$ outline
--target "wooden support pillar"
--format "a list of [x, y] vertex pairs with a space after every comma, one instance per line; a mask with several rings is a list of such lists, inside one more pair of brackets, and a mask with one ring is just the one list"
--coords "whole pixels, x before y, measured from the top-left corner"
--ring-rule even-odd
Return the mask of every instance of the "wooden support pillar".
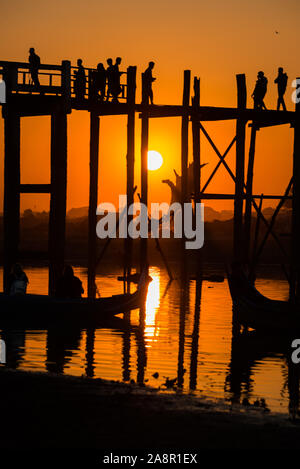
[[71, 62], [66, 60], [65, 60], [63, 61], [62, 62], [61, 83], [62, 89], [62, 95], [64, 99], [64, 104], [66, 112], [71, 112]]
[[20, 183], [20, 117], [17, 113], [7, 111], [4, 115], [5, 156], [4, 169], [4, 266], [3, 287], [5, 292], [7, 292], [8, 282], [8, 277], [13, 264], [17, 261], [18, 257], [19, 234], [20, 216], [20, 195], [19, 191]]
[[99, 151], [99, 128], [100, 120], [98, 115], [91, 111], [90, 120], [90, 180], [89, 193], [88, 236], [88, 297], [95, 298], [96, 294], [95, 273], [96, 275], [96, 264], [97, 254], [96, 249], [97, 245], [96, 226], [97, 221], [96, 214], [98, 198], [98, 173]]
[[[200, 179], [201, 175], [200, 170], [200, 129], [199, 122], [194, 117], [192, 120], [193, 148], [193, 158], [194, 166], [193, 164], [194, 174], [193, 173], [194, 181], [194, 200], [195, 204], [200, 202]], [[200, 79], [196, 77], [194, 79], [194, 90], [193, 107], [195, 110], [196, 115], [197, 109], [200, 105]]]
[[245, 217], [245, 260], [248, 264], [249, 262], [251, 238], [251, 221], [252, 207], [253, 175], [255, 152], [256, 136], [257, 128], [253, 122], [251, 130], [251, 135], [249, 151], [248, 166], [247, 173], [246, 194]]
[[[192, 118], [192, 124], [193, 146], [193, 166], [194, 198], [194, 212], [193, 229], [196, 229], [196, 205], [201, 202], [200, 196], [201, 186], [201, 165], [200, 142], [200, 124], [196, 117], [198, 113], [199, 108], [200, 104], [200, 78], [194, 77], [194, 95], [192, 105], [193, 103], [194, 115]], [[197, 269], [197, 276], [199, 273], [199, 269], [201, 268], [201, 264], [202, 250], [198, 250]]]
[[[299, 300], [300, 294], [300, 247], [299, 243], [300, 237], [300, 104], [299, 101], [296, 105], [296, 119], [294, 125], [294, 140], [293, 163], [293, 188], [292, 211], [292, 220], [291, 259], [291, 267], [290, 298], [292, 301]], [[297, 78], [297, 83], [300, 83], [300, 78]]]
[[190, 82], [191, 74], [190, 70], [185, 70], [184, 73], [183, 101], [183, 111], [181, 127], [181, 172], [182, 176], [181, 181], [181, 203], [187, 202], [187, 198], [188, 196], [187, 192], [188, 186], [188, 140], [189, 118], [189, 113], [188, 108], [190, 100]]
[[[141, 130], [141, 201], [144, 205], [148, 206], [148, 167], [147, 163], [148, 157], [148, 150], [149, 128], [148, 103], [146, 104], [144, 97], [145, 95], [145, 91], [144, 74], [142, 74], [142, 101], [144, 104], [141, 119], [142, 120], [141, 125], [142, 129]], [[141, 238], [140, 265], [141, 272], [147, 264], [147, 239]]]
[[[181, 258], [181, 262], [185, 269], [187, 268], [186, 261], [187, 261], [185, 245], [184, 218], [184, 203], [188, 202], [188, 153], [189, 121], [189, 109], [188, 109], [190, 101], [190, 82], [191, 74], [190, 70], [184, 70], [183, 102], [182, 100], [183, 109], [181, 125], [181, 175], [182, 173], [181, 182], [181, 195], [182, 217], [182, 227], [181, 250], [180, 254]], [[178, 382], [180, 381], [178, 377]]]
[[49, 294], [53, 295], [55, 291], [57, 280], [62, 273], [64, 265], [65, 245], [66, 200], [67, 176], [67, 114], [61, 111], [57, 111], [51, 115], [51, 195], [50, 206], [49, 229]]
[[[245, 145], [245, 131], [246, 121], [238, 117], [236, 125], [236, 174], [235, 189], [234, 212], [234, 226], [233, 247], [234, 261], [243, 262], [245, 256], [245, 252], [243, 228], [243, 204], [244, 182]], [[245, 109], [247, 97], [246, 92], [246, 81], [244, 73], [236, 76], [237, 82], [237, 93], [238, 109]]]
[[[134, 203], [134, 173], [135, 151], [135, 110], [136, 88], [136, 67], [128, 67], [127, 72], [127, 102], [128, 106], [127, 127], [127, 208]], [[129, 276], [131, 272], [132, 262], [132, 248], [133, 240], [127, 235], [124, 245], [125, 255], [125, 268], [124, 270], [125, 276]], [[133, 216], [129, 215], [127, 219], [128, 225], [131, 221]], [[129, 283], [128, 288], [129, 290]]]

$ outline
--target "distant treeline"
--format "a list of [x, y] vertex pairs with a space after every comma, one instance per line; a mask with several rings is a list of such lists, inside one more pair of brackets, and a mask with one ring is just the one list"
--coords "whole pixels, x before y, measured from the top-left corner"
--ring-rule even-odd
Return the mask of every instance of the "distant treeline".
[[[208, 261], [225, 262], [230, 261], [232, 253], [233, 219], [233, 212], [227, 210], [218, 212], [209, 207], [205, 207], [205, 237], [204, 246], [202, 250], [204, 258]], [[20, 245], [21, 259], [43, 260], [47, 259], [48, 241], [48, 226], [49, 216], [48, 212], [37, 212], [27, 209], [22, 215], [20, 225]], [[66, 227], [66, 237], [67, 241], [66, 250], [67, 258], [85, 264], [87, 256], [87, 246], [88, 228], [87, 207], [73, 209], [68, 212]], [[276, 220], [275, 229], [277, 234], [288, 251], [290, 241], [289, 234], [291, 230], [291, 212], [290, 208], [284, 208], [279, 214]], [[284, 262], [278, 249], [270, 236], [261, 259], [265, 262]], [[160, 243], [170, 260], [177, 259], [180, 240], [170, 239], [162, 239]], [[104, 257], [114, 258], [119, 262], [122, 257], [124, 239], [111, 240], [110, 246]], [[2, 259], [3, 249], [3, 216], [0, 216], [0, 235], [1, 245], [0, 254]], [[263, 211], [264, 217], [269, 221], [275, 210], [269, 207]], [[149, 244], [151, 252], [153, 248], [153, 257], [159, 261], [159, 255], [152, 240]], [[260, 239], [262, 239], [266, 229], [264, 223], [260, 222]], [[256, 216], [254, 212], [252, 226], [252, 240], [254, 236], [256, 221]], [[106, 240], [98, 240], [99, 253]], [[134, 243], [136, 253], [138, 257], [138, 239]], [[193, 251], [188, 254], [193, 258]]]

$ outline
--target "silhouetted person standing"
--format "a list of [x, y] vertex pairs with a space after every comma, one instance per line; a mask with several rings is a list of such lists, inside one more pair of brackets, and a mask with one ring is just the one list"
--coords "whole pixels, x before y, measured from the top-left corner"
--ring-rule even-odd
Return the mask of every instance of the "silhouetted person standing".
[[255, 88], [252, 94], [252, 96], [254, 100], [254, 109], [267, 109], [263, 101], [267, 91], [267, 85], [268, 81], [266, 77], [264, 76], [264, 72], [260, 71], [259, 70], [258, 74]]
[[286, 91], [287, 84], [288, 78], [287, 74], [283, 72], [283, 68], [279, 66], [278, 71], [278, 75], [276, 79], [275, 78], [274, 83], [276, 83], [278, 87], [278, 95], [277, 106], [277, 110], [280, 110], [280, 105], [282, 105], [283, 110], [286, 111], [286, 107], [284, 99], [284, 95]]
[[38, 76], [38, 72], [40, 64], [40, 57], [35, 53], [35, 49], [30, 47], [29, 52], [29, 69], [31, 76], [32, 84], [37, 87], [41, 86], [40, 85]]
[[108, 58], [107, 61], [108, 67], [106, 71], [107, 79], [107, 101], [109, 101], [109, 98], [111, 94], [113, 97], [114, 82], [114, 69], [113, 62], [111, 58]]
[[112, 74], [112, 88], [113, 102], [118, 102], [118, 97], [121, 91], [120, 78], [123, 72], [119, 72], [119, 64], [120, 66], [122, 60], [121, 57], [117, 57], [116, 60], [115, 64], [113, 65]]
[[153, 69], [155, 64], [151, 60], [148, 67], [145, 71], [143, 75], [144, 79], [143, 93], [143, 97], [142, 98], [143, 104], [148, 104], [150, 98], [150, 102], [153, 106], [153, 98], [152, 83], [157, 79], [152, 77], [152, 71]]
[[77, 63], [78, 70], [75, 72], [75, 76], [74, 89], [75, 95], [78, 100], [83, 100], [85, 96], [86, 86], [86, 79], [85, 70], [82, 64], [82, 60], [78, 58]]

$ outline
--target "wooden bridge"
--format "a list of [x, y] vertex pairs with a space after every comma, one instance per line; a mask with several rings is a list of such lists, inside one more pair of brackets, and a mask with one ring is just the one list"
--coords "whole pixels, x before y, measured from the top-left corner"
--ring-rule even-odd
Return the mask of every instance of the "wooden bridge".
[[[7, 289], [7, 278], [12, 265], [18, 258], [20, 211], [20, 193], [49, 193], [51, 197], [49, 228], [49, 292], [53, 293], [57, 277], [61, 272], [64, 262], [67, 176], [67, 115], [74, 109], [85, 110], [90, 113], [90, 184], [89, 205], [88, 290], [89, 296], [95, 296], [96, 242], [96, 215], [98, 184], [99, 140], [99, 126], [100, 116], [115, 115], [127, 115], [127, 193], [128, 207], [134, 199], [135, 121], [137, 112], [142, 121], [141, 140], [141, 202], [148, 204], [148, 180], [147, 159], [150, 118], [180, 117], [182, 122], [181, 131], [181, 163], [182, 179], [181, 196], [182, 202], [190, 200], [190, 196], [187, 192], [188, 140], [190, 121], [193, 137], [194, 184], [193, 196], [195, 201], [232, 198], [234, 202], [233, 256], [237, 261], [249, 262], [251, 218], [252, 207], [256, 210], [260, 219], [267, 226], [267, 236], [272, 235], [279, 248], [289, 259], [291, 267], [288, 277], [292, 299], [300, 294], [300, 249], [297, 244], [300, 237], [300, 104], [296, 104], [295, 111], [254, 110], [246, 107], [247, 98], [245, 74], [237, 75], [237, 104], [236, 108], [200, 106], [200, 78], [194, 77], [193, 95], [191, 100], [191, 71], [185, 70], [182, 105], [159, 105], [140, 104], [136, 99], [136, 67], [130, 67], [122, 73], [121, 91], [117, 102], [99, 99], [92, 91], [91, 82], [94, 69], [86, 68], [86, 87], [83, 99], [77, 99], [74, 88], [76, 67], [72, 67], [70, 61], [62, 61], [61, 65], [39, 65], [39, 87], [32, 84], [29, 63], [0, 61], [0, 75], [6, 84], [6, 103], [2, 104], [5, 132], [4, 222], [4, 289]], [[279, 199], [274, 218], [270, 222], [265, 219], [257, 201], [260, 196], [252, 193], [256, 132], [262, 128], [290, 123], [294, 130], [293, 172], [284, 195], [263, 197]], [[20, 184], [20, 119], [25, 116], [51, 116], [51, 184]], [[273, 228], [276, 216], [284, 202], [288, 199], [292, 188], [293, 217], [291, 243], [291, 257], [287, 254]], [[220, 121], [236, 120], [236, 132], [224, 154], [220, 152], [204, 126], [205, 121]], [[204, 135], [220, 159], [205, 184], [201, 185], [200, 163], [200, 134]], [[222, 164], [235, 185], [235, 194], [208, 194], [206, 189]], [[247, 124], [252, 128], [246, 175], [245, 170], [246, 153], [245, 140]], [[235, 145], [236, 163], [233, 171], [226, 162], [226, 156]], [[128, 238], [125, 242], [126, 265], [131, 266], [132, 242]], [[147, 261], [147, 240], [141, 239], [141, 265]], [[142, 97], [145, 89], [142, 76]]]

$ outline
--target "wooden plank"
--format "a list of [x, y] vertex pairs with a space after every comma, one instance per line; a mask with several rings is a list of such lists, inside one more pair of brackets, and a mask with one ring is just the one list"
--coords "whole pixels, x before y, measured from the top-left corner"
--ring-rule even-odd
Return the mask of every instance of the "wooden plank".
[[40, 85], [39, 89], [38, 87], [37, 89], [34, 85], [26, 84], [18, 84], [15, 89], [15, 91], [19, 92], [34, 93], [41, 93], [62, 94], [63, 88], [60, 86]]
[[67, 173], [67, 114], [59, 110], [51, 116], [51, 184], [52, 188], [50, 204], [49, 231], [49, 294], [54, 294], [58, 278], [62, 273], [64, 265], [65, 239], [66, 203]]
[[96, 227], [97, 219], [96, 215], [98, 196], [98, 177], [99, 155], [99, 117], [93, 113], [91, 113], [90, 118], [90, 174], [89, 197], [88, 227], [88, 297], [95, 298], [96, 294], [95, 276], [96, 272], [96, 267], [97, 251], [96, 253], [97, 244]]
[[[233, 249], [234, 259], [242, 263], [244, 255], [243, 217], [243, 204], [244, 182], [245, 145], [245, 131], [246, 121], [241, 119], [237, 119], [236, 128], [236, 173], [235, 188], [234, 211]], [[245, 109], [247, 96], [246, 93], [246, 79], [244, 74], [237, 75], [237, 93], [238, 109]]]
[[20, 184], [19, 188], [19, 192], [21, 193], [38, 194], [47, 193], [51, 193], [51, 184]]
[[[201, 199], [210, 200], [234, 200], [235, 196], [235, 194], [214, 193], [205, 193], [201, 192], [200, 195]], [[281, 200], [282, 198], [285, 200], [291, 200], [292, 198], [291, 196], [273, 195], [264, 195], [264, 199], [269, 200]], [[262, 197], [259, 195], [252, 195], [252, 200], [256, 199], [260, 199]], [[243, 194], [243, 199], [246, 199], [246, 194]]]
[[7, 292], [8, 284], [8, 279], [12, 266], [18, 259], [19, 234], [20, 216], [20, 196], [19, 192], [20, 178], [20, 116], [13, 112], [7, 112], [4, 121], [4, 137], [5, 141], [4, 146], [5, 157], [4, 164], [4, 254], [4, 264], [3, 287], [5, 292]]
[[[0, 66], [5, 67], [9, 66], [13, 66], [17, 68], [28, 69], [29, 71], [29, 62], [23, 62], [5, 61], [0, 61]], [[45, 64], [40, 64], [39, 67], [40, 70], [53, 70], [60, 71], [61, 69], [61, 65]]]
[[[228, 108], [213, 106], [200, 106], [197, 113], [196, 118], [199, 121], [236, 120], [237, 118], [248, 121], [256, 121], [264, 126], [268, 124], [268, 123], [273, 126], [278, 125], [283, 125], [289, 123], [293, 123], [295, 118], [295, 113], [291, 111], [284, 112], [280, 111], [272, 110], [263, 111], [251, 109]], [[181, 117], [184, 111], [181, 105], [155, 105], [149, 107], [148, 113], [150, 118]], [[136, 112], [142, 112], [143, 106], [136, 104]], [[189, 106], [189, 114], [191, 117], [194, 113], [193, 106]]]

